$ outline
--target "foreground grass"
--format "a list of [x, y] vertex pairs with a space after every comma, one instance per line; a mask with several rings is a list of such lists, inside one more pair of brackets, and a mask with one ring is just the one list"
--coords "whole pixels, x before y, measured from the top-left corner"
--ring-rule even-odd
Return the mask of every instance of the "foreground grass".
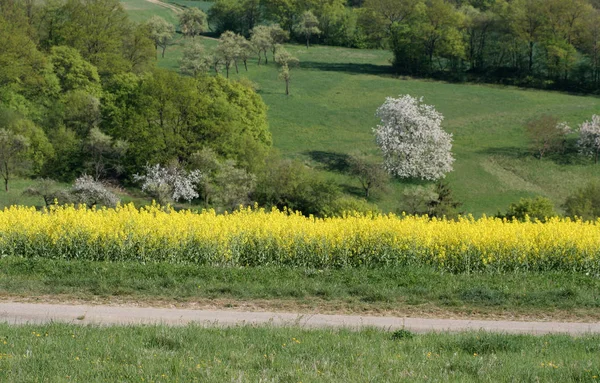
[[376, 313], [434, 316], [464, 316], [490, 318], [507, 318], [573, 320], [600, 320], [600, 278], [569, 273], [459, 274], [441, 273], [432, 269], [418, 268], [315, 270], [268, 267], [238, 268], [180, 265], [161, 263], [150, 264], [52, 260], [5, 257], [0, 260], [0, 295], [7, 297], [22, 297], [43, 299], [112, 300], [153, 304], [196, 304], [226, 307], [256, 307], [262, 309], [333, 312]]
[[394, 382], [398, 381], [515, 382], [595, 382], [600, 375], [600, 337], [592, 336], [577, 338], [556, 335], [543, 337], [478, 333], [413, 335], [402, 331], [393, 334], [372, 330], [354, 332], [346, 330], [308, 330], [296, 328], [245, 327], [208, 329], [192, 326], [173, 329], [159, 326], [139, 327], [83, 327], [68, 325], [9, 326], [2, 324], [0, 328], [0, 374], [6, 382], [50, 381], [55, 382], [103, 382], [107, 381], [150, 382], [227, 382]]

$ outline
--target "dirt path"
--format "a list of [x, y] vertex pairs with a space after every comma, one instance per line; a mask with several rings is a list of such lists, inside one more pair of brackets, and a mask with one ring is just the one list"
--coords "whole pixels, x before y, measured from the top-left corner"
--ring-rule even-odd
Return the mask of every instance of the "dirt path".
[[202, 325], [223, 326], [250, 325], [298, 326], [310, 328], [337, 327], [353, 328], [374, 327], [389, 330], [404, 328], [416, 332], [481, 330], [498, 332], [538, 334], [557, 333], [577, 334], [600, 333], [600, 323], [525, 322], [441, 319], [420, 318], [382, 317], [339, 315], [309, 314], [262, 312], [251, 312], [220, 310], [203, 310], [127, 307], [95, 305], [34, 304], [28, 303], [6, 302], [0, 304], [0, 322], [15, 324], [62, 322], [76, 324], [97, 324], [101, 325], [122, 324], [151, 324], [184, 325], [190, 323], [197, 323]]
[[181, 8], [171, 4], [165, 3], [159, 0], [145, 0], [149, 2], [171, 10], [177, 14], [179, 14], [183, 12], [183, 11]]

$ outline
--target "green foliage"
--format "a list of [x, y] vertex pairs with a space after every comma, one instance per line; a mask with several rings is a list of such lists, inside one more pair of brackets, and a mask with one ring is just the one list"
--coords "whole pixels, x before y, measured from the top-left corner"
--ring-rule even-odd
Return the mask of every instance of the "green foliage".
[[146, 22], [147, 33], [150, 38], [154, 43], [157, 53], [159, 46], [161, 49], [161, 57], [164, 58], [166, 49], [171, 42], [175, 34], [175, 27], [160, 16], [154, 16]]
[[434, 192], [438, 197], [429, 202], [429, 215], [440, 218], [445, 217], [449, 219], [455, 218], [461, 213], [457, 210], [463, 203], [456, 201], [449, 184], [443, 181], [440, 181], [435, 184]]
[[256, 181], [256, 177], [245, 170], [238, 167], [234, 160], [222, 160], [218, 156], [212, 149], [204, 148], [193, 154], [190, 159], [190, 167], [200, 171], [203, 176], [198, 185], [198, 191], [206, 208], [210, 205], [218, 207], [231, 211], [250, 203], [250, 196], [254, 189]]
[[372, 161], [367, 158], [364, 153], [360, 153], [349, 156], [348, 161], [349, 169], [349, 173], [359, 181], [364, 191], [364, 197], [368, 199], [371, 195], [372, 190], [385, 190], [386, 187], [389, 181], [389, 176], [381, 164]]
[[308, 49], [311, 37], [322, 33], [318, 26], [319, 22], [318, 18], [310, 11], [305, 11], [299, 18], [298, 22], [295, 26], [295, 31], [299, 34], [305, 37], [306, 41], [306, 46]]
[[9, 130], [4, 129], [0, 129], [0, 175], [4, 181], [5, 191], [8, 192], [9, 188], [9, 181], [17, 175], [25, 173], [25, 162], [26, 162], [30, 144], [26, 137]]
[[508, 219], [515, 219], [523, 221], [528, 217], [532, 220], [544, 221], [548, 218], [551, 218], [557, 216], [554, 205], [550, 199], [538, 196], [534, 198], [521, 198], [518, 202], [510, 204], [506, 213], [502, 215], [497, 216]]
[[226, 31], [230, 31], [248, 36], [251, 30], [262, 21], [262, 18], [259, 1], [257, 0], [217, 0], [209, 11], [209, 21], [213, 29], [216, 33], [220, 34]]
[[251, 171], [260, 167], [271, 145], [271, 138], [266, 120], [266, 107], [259, 96], [249, 87], [239, 82], [231, 82], [221, 77], [201, 77], [193, 79], [182, 77], [173, 72], [162, 70], [156, 70], [143, 79], [130, 76], [119, 78], [110, 85], [116, 96], [106, 100], [108, 112], [104, 124], [106, 132], [115, 138], [129, 142], [129, 147], [125, 160], [128, 175], [139, 171], [148, 163], [164, 163], [176, 158], [187, 162], [192, 154], [206, 145], [215, 150], [220, 156], [233, 159], [243, 168]]
[[194, 77], [209, 71], [212, 64], [212, 58], [205, 50], [203, 45], [198, 42], [194, 41], [186, 44], [184, 48], [180, 64], [179, 69], [182, 74], [190, 75]]
[[56, 6], [56, 3], [50, 2], [45, 5], [43, 11], [48, 10], [48, 19], [43, 20], [48, 31], [43, 37], [40, 44], [50, 46], [67, 45], [76, 49], [80, 52], [84, 59], [96, 66], [100, 75], [105, 76], [111, 74], [125, 72], [132, 69], [133, 65], [126, 53], [130, 53], [130, 39], [133, 34], [134, 27], [129, 21], [126, 14], [118, 0], [100, 0], [96, 1], [78, 0], [68, 0]]
[[194, 7], [190, 7], [183, 10], [179, 16], [180, 27], [182, 34], [186, 37], [194, 37], [199, 35], [207, 30], [208, 23], [206, 14], [198, 8]]
[[426, 186], [414, 186], [406, 188], [402, 193], [401, 205], [397, 213], [405, 213], [415, 215], [431, 214], [431, 206], [433, 202], [438, 200], [439, 196], [435, 191], [435, 187], [431, 184]]
[[102, 89], [98, 72], [95, 66], [84, 60], [78, 50], [67, 46], [55, 46], [51, 48], [50, 57], [54, 72], [58, 79], [62, 92], [65, 93], [72, 91], [83, 91], [93, 96], [98, 97], [102, 96]]
[[578, 189], [571, 195], [567, 198], [563, 206], [567, 216], [574, 217], [578, 217], [587, 220], [592, 220], [600, 217], [600, 184], [596, 182], [592, 182], [587, 185]]
[[271, 154], [267, 161], [264, 169], [258, 173], [257, 185], [253, 197], [261, 206], [274, 206], [280, 209], [288, 208], [292, 211], [299, 211], [306, 215], [325, 215], [333, 212], [331, 206], [338, 196], [339, 190], [337, 186], [312, 169], [297, 161], [282, 159], [275, 154]]

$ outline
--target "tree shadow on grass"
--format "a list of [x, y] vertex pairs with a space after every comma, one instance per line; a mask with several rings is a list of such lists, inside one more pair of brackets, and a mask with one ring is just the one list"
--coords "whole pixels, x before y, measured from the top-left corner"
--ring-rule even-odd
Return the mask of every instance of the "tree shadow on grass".
[[[551, 161], [558, 165], [585, 165], [594, 162], [587, 157], [581, 155], [573, 143], [568, 143], [564, 149], [554, 153], [549, 153], [544, 156], [543, 161]], [[495, 156], [516, 159], [521, 159], [534, 158], [539, 160], [539, 156], [534, 150], [520, 147], [493, 147], [480, 150], [479, 153]]]
[[299, 66], [304, 69], [327, 71], [344, 72], [352, 74], [361, 74], [384, 75], [392, 75], [396, 73], [391, 65], [362, 64], [354, 63], [325, 63], [321, 62], [303, 61]]
[[347, 154], [341, 153], [322, 151], [308, 151], [304, 153], [306, 154], [314, 161], [320, 164], [322, 168], [328, 171], [336, 172], [341, 173], [347, 173], [349, 169], [349, 165], [348, 160], [349, 156]]

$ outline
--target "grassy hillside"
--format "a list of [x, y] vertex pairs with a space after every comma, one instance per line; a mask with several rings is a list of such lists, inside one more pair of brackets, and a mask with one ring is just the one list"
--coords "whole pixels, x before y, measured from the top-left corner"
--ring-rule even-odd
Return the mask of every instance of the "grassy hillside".
[[[273, 63], [257, 67], [255, 59], [249, 66], [249, 71], [232, 74], [232, 78], [247, 77], [257, 84], [259, 92], [269, 107], [269, 119], [275, 147], [288, 156], [300, 159], [323, 169], [348, 192], [359, 194], [357, 182], [341, 172], [340, 161], [347, 154], [357, 150], [364, 150], [378, 157], [372, 130], [377, 121], [373, 114], [386, 97], [407, 94], [424, 97], [426, 102], [434, 105], [446, 118], [444, 127], [454, 135], [455, 170], [447, 177], [457, 197], [464, 202], [463, 210], [479, 215], [483, 213], [492, 214], [505, 209], [508, 204], [524, 196], [543, 195], [551, 198], [559, 206], [573, 189], [600, 175], [600, 167], [575, 155], [539, 161], [527, 152], [528, 144], [523, 125], [532, 118], [547, 113], [554, 114], [575, 126], [600, 111], [600, 98], [486, 85], [455, 84], [395, 77], [390, 70], [391, 53], [379, 50], [361, 50], [319, 46], [309, 48], [290, 45], [286, 47], [301, 60], [300, 67], [293, 70], [290, 97], [285, 96], [283, 83], [277, 79], [277, 68]], [[385, 210], [393, 210], [399, 205], [401, 189], [410, 182], [397, 180], [389, 191], [376, 196], [375, 201]], [[183, 40], [178, 40], [176, 44], [168, 49], [165, 59], [158, 61], [161, 66], [177, 71]], [[217, 43], [213, 40], [203, 39], [209, 50]], [[139, 11], [130, 9], [130, 13], [139, 20]]]

